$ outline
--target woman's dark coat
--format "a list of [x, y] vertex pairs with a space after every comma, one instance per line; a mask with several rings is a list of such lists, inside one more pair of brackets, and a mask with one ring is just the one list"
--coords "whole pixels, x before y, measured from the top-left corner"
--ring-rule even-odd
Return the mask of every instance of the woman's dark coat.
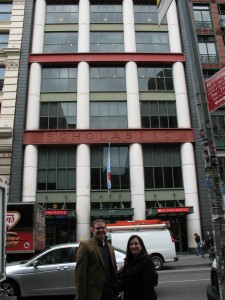
[[155, 292], [154, 285], [154, 280], [155, 268], [151, 258], [149, 255], [144, 254], [140, 253], [137, 257], [134, 257], [130, 264], [125, 263], [125, 264], [122, 276], [123, 278], [123, 287], [125, 294], [125, 300], [157, 300], [157, 296]]

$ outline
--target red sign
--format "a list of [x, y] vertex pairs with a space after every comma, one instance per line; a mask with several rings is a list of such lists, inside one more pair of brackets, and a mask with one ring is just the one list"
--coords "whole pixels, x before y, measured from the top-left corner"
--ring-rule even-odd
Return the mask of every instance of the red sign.
[[177, 208], [159, 208], [157, 209], [157, 213], [178, 213], [189, 212], [190, 209], [187, 207], [181, 207]]
[[210, 78], [205, 82], [206, 92], [208, 103], [209, 111], [211, 112], [217, 109], [225, 104], [225, 68], [224, 68], [218, 72]]
[[46, 210], [45, 213], [47, 216], [58, 216], [67, 215], [67, 210]]

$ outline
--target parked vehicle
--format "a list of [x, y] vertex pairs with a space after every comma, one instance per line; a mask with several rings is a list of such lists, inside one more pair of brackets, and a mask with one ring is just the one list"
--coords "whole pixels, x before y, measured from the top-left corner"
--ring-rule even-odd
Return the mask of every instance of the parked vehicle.
[[219, 286], [217, 272], [216, 263], [216, 259], [214, 258], [211, 269], [211, 281], [210, 285], [207, 286], [207, 299], [210, 300], [218, 300], [220, 299], [219, 290]]
[[[56, 245], [35, 256], [28, 261], [23, 261], [15, 263], [11, 263], [6, 266], [6, 280], [0, 283], [0, 298], [8, 296], [27, 297], [33, 296], [68, 295], [75, 295], [75, 268], [76, 264], [75, 259], [75, 253], [80, 243], [68, 243], [66, 244]], [[116, 260], [118, 269], [122, 267], [124, 263], [125, 253], [119, 249], [115, 249]]]
[[136, 234], [140, 236], [143, 240], [146, 248], [148, 252], [151, 256], [155, 266], [155, 269], [158, 270], [162, 269], [164, 263], [178, 261], [178, 257], [176, 255], [175, 244], [173, 236], [168, 228], [167, 224], [158, 223], [156, 219], [154, 224], [153, 219], [148, 224], [148, 220], [130, 222], [132, 221], [125, 221], [112, 224], [107, 224], [108, 234], [107, 232], [107, 237], [113, 246], [117, 247], [125, 251], [127, 246], [127, 241], [131, 235]]

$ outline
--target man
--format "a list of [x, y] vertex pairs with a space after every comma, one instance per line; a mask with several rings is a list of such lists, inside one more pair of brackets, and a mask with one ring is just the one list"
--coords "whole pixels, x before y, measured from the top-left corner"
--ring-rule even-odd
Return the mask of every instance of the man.
[[101, 219], [96, 219], [93, 223], [91, 229], [93, 236], [90, 240], [85, 241], [81, 242], [76, 254], [76, 261], [75, 280], [76, 292], [75, 300], [114, 300], [118, 299], [117, 284], [117, 277], [116, 273], [117, 269], [115, 255], [114, 250], [111, 244], [107, 243], [106, 238], [106, 233], [107, 229], [105, 220]]

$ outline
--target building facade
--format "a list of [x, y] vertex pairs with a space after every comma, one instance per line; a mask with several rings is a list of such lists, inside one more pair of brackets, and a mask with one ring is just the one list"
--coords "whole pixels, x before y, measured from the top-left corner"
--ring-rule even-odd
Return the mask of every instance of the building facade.
[[24, 11], [25, 0], [15, 0], [13, 1], [0, 1], [0, 170], [0, 174], [6, 178], [9, 184], [10, 180], [12, 148], [12, 142], [14, 119], [16, 101], [17, 85], [20, 57], [21, 44], [23, 27]]
[[85, 0], [69, 1], [30, 0], [25, 2], [25, 17], [23, 31], [21, 60], [18, 83], [15, 120], [10, 195], [9, 202], [37, 202], [46, 208], [46, 245], [67, 241], [74, 241], [89, 238], [91, 220], [101, 216], [111, 223], [117, 220], [131, 220], [158, 219], [169, 221], [178, 252], [193, 251], [195, 247], [194, 234], [210, 228], [210, 216], [206, 188], [201, 145], [199, 138], [196, 105], [193, 93], [187, 87], [188, 73], [185, 43], [182, 38], [182, 33], [185, 29], [179, 17], [179, 1], [173, 1], [161, 25], [158, 27], [158, 16], [155, 1], [116, 0], [100, 1]]

